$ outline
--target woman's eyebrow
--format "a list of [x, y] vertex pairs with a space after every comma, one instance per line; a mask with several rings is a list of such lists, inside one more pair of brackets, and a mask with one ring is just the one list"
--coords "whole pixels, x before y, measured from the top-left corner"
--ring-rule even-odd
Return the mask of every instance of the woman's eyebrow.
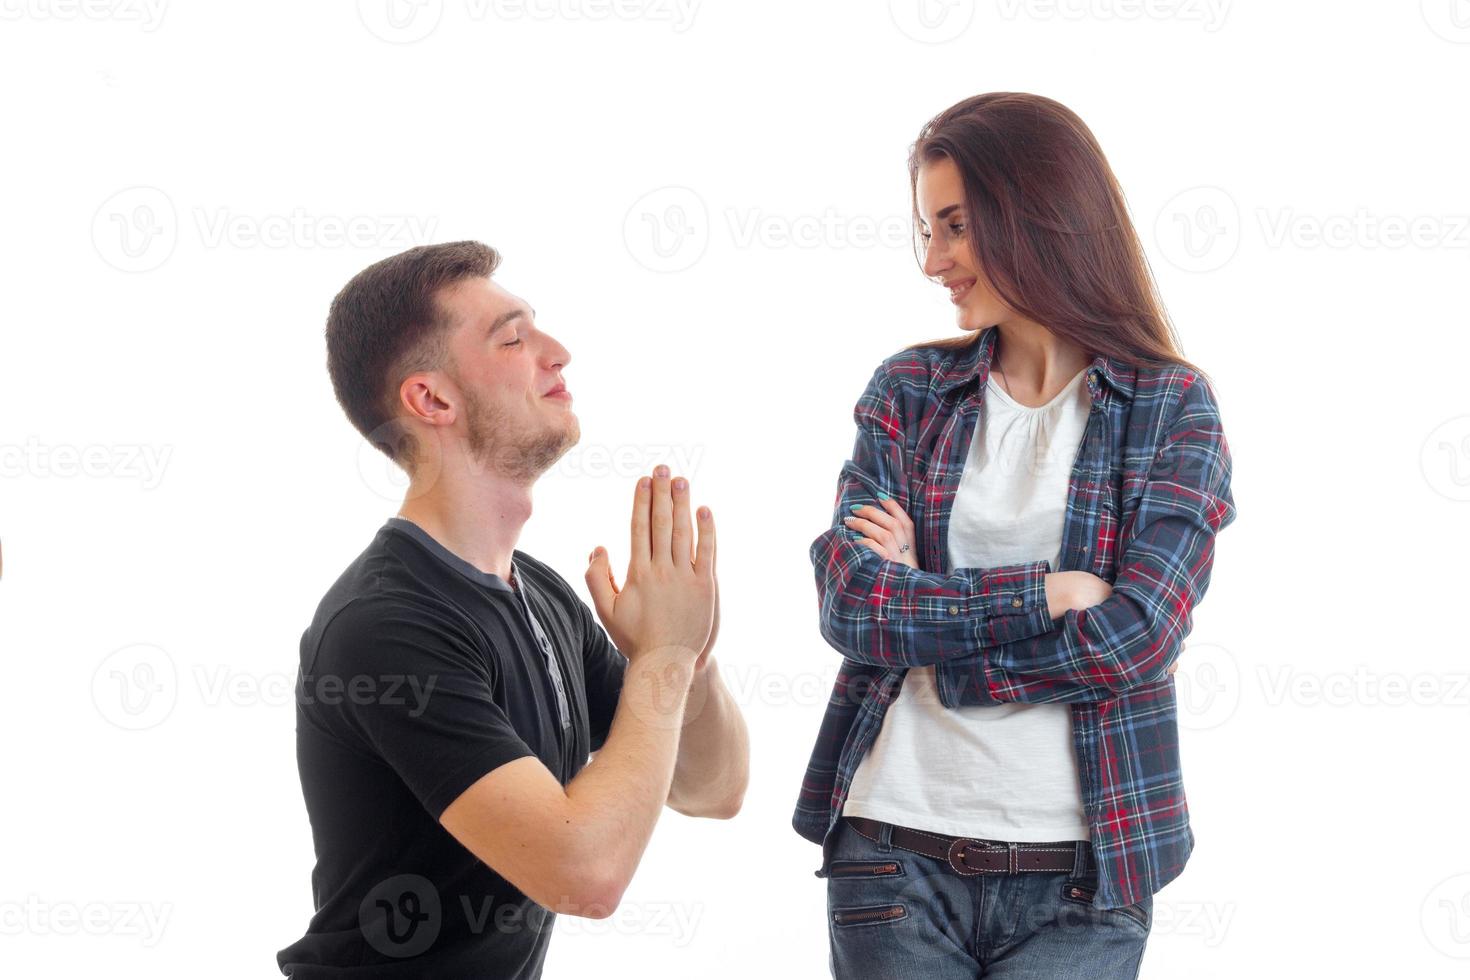
[[[961, 204], [952, 204], [939, 211], [936, 215], [936, 220], [942, 220], [961, 207]], [[922, 224], [927, 226], [929, 224], [928, 220], [920, 216], [918, 220]]]

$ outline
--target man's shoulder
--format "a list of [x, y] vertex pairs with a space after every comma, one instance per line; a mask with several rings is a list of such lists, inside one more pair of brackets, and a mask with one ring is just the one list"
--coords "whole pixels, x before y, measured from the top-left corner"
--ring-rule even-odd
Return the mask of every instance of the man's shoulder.
[[302, 638], [301, 656], [304, 666], [311, 666], [319, 657], [347, 651], [361, 657], [364, 651], [416, 624], [437, 623], [446, 633], [453, 630], [460, 612], [424, 586], [393, 546], [392, 536], [382, 532], [347, 566], [322, 597]]

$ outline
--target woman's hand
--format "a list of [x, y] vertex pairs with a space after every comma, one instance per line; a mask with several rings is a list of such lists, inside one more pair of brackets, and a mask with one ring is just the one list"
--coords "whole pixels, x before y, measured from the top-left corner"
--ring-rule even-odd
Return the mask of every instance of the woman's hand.
[[880, 498], [881, 508], [870, 505], [853, 506], [853, 515], [843, 519], [847, 527], [864, 535], [858, 542], [872, 549], [885, 558], [905, 564], [917, 570], [919, 567], [915, 550], [916, 536], [913, 522], [893, 498]]

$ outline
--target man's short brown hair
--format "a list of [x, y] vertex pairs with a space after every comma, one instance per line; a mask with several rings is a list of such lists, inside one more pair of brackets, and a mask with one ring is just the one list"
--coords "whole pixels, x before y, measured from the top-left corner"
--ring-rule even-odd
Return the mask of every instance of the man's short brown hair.
[[435, 300], [439, 290], [470, 278], [492, 276], [501, 259], [495, 249], [474, 240], [414, 247], [368, 266], [352, 278], [332, 300], [326, 326], [328, 368], [335, 394], [350, 421], [373, 445], [411, 473], [415, 448], [412, 435], [396, 423], [399, 384], [411, 372], [443, 368], [447, 355], [447, 329], [451, 319]]

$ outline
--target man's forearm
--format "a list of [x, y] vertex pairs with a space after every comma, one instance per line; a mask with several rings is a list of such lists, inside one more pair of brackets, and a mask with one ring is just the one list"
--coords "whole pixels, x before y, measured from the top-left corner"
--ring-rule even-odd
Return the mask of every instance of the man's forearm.
[[606, 740], [594, 759], [567, 785], [566, 792], [584, 835], [599, 852], [597, 864], [614, 906], [638, 866], [669, 793], [693, 671], [693, 660], [685, 653], [651, 652], [631, 658], [625, 673], [619, 702]]
[[720, 678], [716, 662], [711, 654], [705, 664], [694, 676], [689, 694], [668, 803], [676, 811], [691, 816], [721, 818], [733, 817], [740, 809], [748, 781], [749, 759], [748, 731], [738, 705]]

